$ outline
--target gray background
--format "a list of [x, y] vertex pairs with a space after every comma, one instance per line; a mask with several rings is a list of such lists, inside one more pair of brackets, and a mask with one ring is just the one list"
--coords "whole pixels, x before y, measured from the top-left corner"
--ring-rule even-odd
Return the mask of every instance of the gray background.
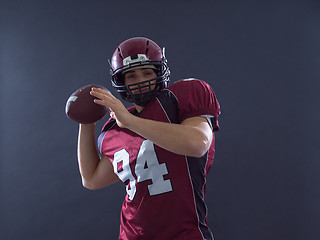
[[[121, 183], [96, 191], [91, 191], [82, 187], [76, 159], [77, 124], [69, 120], [64, 113], [65, 103], [70, 94], [79, 87], [91, 83], [103, 84], [117, 96], [111, 86], [107, 63], [117, 45], [125, 39], [136, 36], [145, 36], [154, 40], [161, 46], [165, 46], [169, 65], [172, 72], [171, 83], [186, 77], [196, 77], [209, 82], [218, 97], [222, 110], [220, 119], [221, 131], [216, 134], [216, 157], [207, 182], [207, 201], [209, 208], [209, 224], [217, 240], [271, 240], [319, 239], [319, 131], [320, 5], [319, 1], [295, 0], [241, 1], [237, 0], [217, 1], [173, 1], [118, 1], [86, 0], [62, 1], [32, 0], [28, 1], [0, 0], [1, 41], [0, 90], [1, 110], [0, 221], [0, 239], [116, 239], [118, 234], [120, 210], [125, 191]], [[105, 119], [98, 123], [98, 133]]]

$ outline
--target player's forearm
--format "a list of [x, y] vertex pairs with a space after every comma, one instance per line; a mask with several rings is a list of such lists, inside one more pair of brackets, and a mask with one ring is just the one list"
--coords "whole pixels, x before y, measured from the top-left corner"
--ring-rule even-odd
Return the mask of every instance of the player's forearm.
[[79, 168], [81, 175], [83, 179], [90, 179], [93, 175], [98, 164], [100, 160], [100, 156], [99, 155], [96, 147], [95, 136], [95, 125], [93, 124], [81, 124], [79, 125], [78, 148], [78, 158]]
[[155, 121], [145, 119], [137, 117], [134, 117], [128, 126], [128, 128], [159, 146], [165, 149], [174, 153], [183, 155], [199, 157], [203, 155], [208, 149], [211, 143], [212, 139], [209, 138], [202, 132], [196, 127], [192, 126], [178, 124], [174, 124]]

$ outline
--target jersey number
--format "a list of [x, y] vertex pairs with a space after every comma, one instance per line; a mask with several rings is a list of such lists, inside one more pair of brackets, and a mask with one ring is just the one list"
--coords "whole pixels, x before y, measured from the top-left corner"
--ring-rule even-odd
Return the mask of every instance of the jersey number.
[[[136, 161], [135, 172], [137, 179], [133, 176], [130, 166], [130, 156], [126, 149], [119, 150], [114, 154], [114, 158], [113, 165], [114, 171], [123, 182], [129, 181], [128, 186], [127, 184], [126, 189], [129, 199], [129, 200], [133, 200], [136, 192], [136, 184], [148, 180], [152, 180], [152, 183], [148, 185], [148, 191], [151, 196], [160, 194], [172, 191], [172, 187], [170, 179], [165, 180], [163, 176], [169, 173], [168, 172], [165, 162], [160, 164], [157, 157], [155, 152], [153, 143], [148, 140], [144, 140], [141, 145], [139, 151]], [[119, 165], [123, 167], [118, 168]]]

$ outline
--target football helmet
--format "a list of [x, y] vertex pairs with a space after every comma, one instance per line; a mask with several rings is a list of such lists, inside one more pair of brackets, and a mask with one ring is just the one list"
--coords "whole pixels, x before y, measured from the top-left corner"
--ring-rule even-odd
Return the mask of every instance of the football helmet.
[[[160, 91], [168, 86], [170, 72], [167, 63], [164, 53], [164, 48], [163, 50], [153, 41], [147, 38], [141, 37], [134, 37], [136, 38], [131, 38], [121, 43], [114, 52], [110, 64], [110, 71], [112, 78], [112, 85], [119, 93], [122, 98], [127, 101], [132, 102], [140, 106], [146, 106], [151, 99], [158, 95]], [[124, 73], [138, 67], [152, 68], [157, 75], [157, 77], [146, 81], [134, 84], [126, 85], [124, 81]], [[155, 86], [153, 90], [150, 89], [154, 84]], [[144, 91], [146, 87], [149, 91]]]

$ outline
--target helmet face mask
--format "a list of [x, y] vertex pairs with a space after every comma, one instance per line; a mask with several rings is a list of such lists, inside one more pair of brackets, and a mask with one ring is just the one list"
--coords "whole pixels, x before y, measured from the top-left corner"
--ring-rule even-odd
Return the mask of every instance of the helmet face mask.
[[[169, 76], [170, 72], [163, 52], [159, 46], [151, 40], [146, 38], [139, 37], [137, 38], [132, 38], [125, 41], [118, 46], [114, 53], [110, 64], [111, 68], [112, 82], [113, 87], [117, 90], [122, 98], [127, 101], [132, 102], [140, 106], [146, 106], [150, 100], [157, 96], [162, 89], [167, 87], [169, 80]], [[124, 78], [124, 74], [135, 68], [150, 68], [154, 70], [157, 75], [157, 77], [146, 81], [128, 85], [125, 84]]]

